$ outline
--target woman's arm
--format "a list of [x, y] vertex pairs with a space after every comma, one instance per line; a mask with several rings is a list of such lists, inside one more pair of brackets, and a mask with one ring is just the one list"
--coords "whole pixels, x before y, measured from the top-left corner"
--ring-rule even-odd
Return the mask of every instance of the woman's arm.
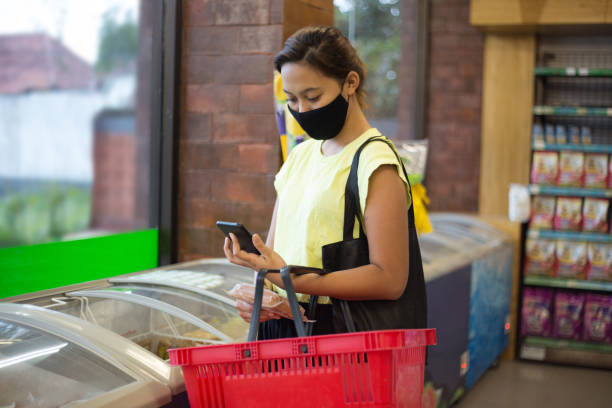
[[276, 226], [276, 222], [278, 209], [278, 196], [275, 201], [272, 217], [267, 237], [266, 242], [266, 246], [273, 248], [274, 246], [274, 239]]
[[[364, 217], [369, 247], [370, 265], [337, 272], [322, 276], [311, 274], [294, 277], [293, 281], [296, 292], [334, 297], [348, 300], [397, 299], [402, 295], [408, 280], [409, 265], [408, 242], [409, 237], [407, 211], [406, 188], [394, 165], [382, 165], [371, 175], [369, 182], [369, 189]], [[278, 275], [268, 275], [269, 280], [283, 288], [282, 281]]]

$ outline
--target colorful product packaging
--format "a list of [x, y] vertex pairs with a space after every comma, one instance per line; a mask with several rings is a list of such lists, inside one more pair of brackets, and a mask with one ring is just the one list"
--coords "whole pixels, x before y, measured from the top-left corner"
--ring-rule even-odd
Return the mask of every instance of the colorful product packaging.
[[569, 143], [577, 145], [578, 143], [579, 145], [581, 141], [580, 136], [580, 131], [578, 127], [579, 126], [572, 125], [570, 127], [569, 125], [568, 137]]
[[585, 272], [587, 261], [587, 246], [585, 242], [577, 242], [560, 240], [556, 244], [556, 259], [555, 276], [564, 278], [579, 279], [585, 279]]
[[607, 154], [587, 154], [585, 158], [584, 186], [588, 188], [606, 188], [608, 180], [608, 170], [609, 166]]
[[587, 280], [593, 280], [612, 281], [612, 245], [592, 242], [587, 244], [587, 257], [588, 261], [587, 266]]
[[612, 297], [603, 295], [593, 294], [587, 294], [586, 298], [583, 323], [583, 340], [597, 342], [612, 343]]
[[533, 184], [551, 185], [555, 185], [558, 174], [558, 158], [559, 156], [557, 152], [542, 152], [538, 151], [533, 154], [532, 174], [531, 179]]
[[556, 125], [555, 128], [555, 139], [557, 144], [567, 144], [568, 140], [565, 126], [561, 125]]
[[587, 145], [591, 145], [592, 143], [592, 135], [590, 127], [584, 126], [583, 125], [580, 129], [580, 139], [582, 144]]
[[551, 322], [553, 295], [553, 291], [549, 289], [525, 287], [523, 291], [523, 300], [521, 314], [521, 335], [545, 336], [549, 336], [551, 332]]
[[537, 239], [527, 239], [526, 244], [526, 255], [525, 274], [530, 275], [537, 275], [552, 276], [554, 271], [556, 242], [551, 240]]
[[582, 336], [582, 325], [583, 309], [585, 301], [585, 295], [558, 291], [555, 296], [555, 307], [553, 331], [553, 336], [559, 338], [575, 340], [580, 340]]
[[554, 125], [550, 124], [546, 124], [545, 127], [545, 133], [544, 137], [547, 144], [553, 144], [556, 142]]
[[537, 123], [534, 123], [532, 130], [532, 139], [533, 143], [537, 145], [541, 145], [545, 143], [544, 134], [543, 128], [541, 124]]
[[574, 231], [580, 231], [582, 222], [582, 198], [576, 197], [558, 197], [557, 200], [554, 224], [555, 224], [555, 229], [559, 230]]
[[612, 155], [609, 156], [608, 165], [608, 177], [607, 186], [608, 188], [612, 188]]
[[531, 214], [530, 225], [532, 228], [547, 229], [553, 229], [553, 223], [555, 212], [556, 197], [540, 196], [535, 196], [532, 198], [531, 209]]
[[557, 183], [559, 186], [574, 187], [580, 187], [583, 185], [584, 171], [584, 153], [580, 152], [566, 151], [561, 151], [559, 157], [559, 167]]
[[588, 232], [593, 232], [606, 233], [608, 230], [608, 220], [609, 200], [600, 198], [585, 198], [583, 206], [583, 231]]

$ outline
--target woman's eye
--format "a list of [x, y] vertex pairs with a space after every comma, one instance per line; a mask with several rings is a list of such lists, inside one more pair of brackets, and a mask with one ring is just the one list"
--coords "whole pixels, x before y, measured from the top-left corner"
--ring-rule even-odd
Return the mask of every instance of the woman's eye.
[[319, 96], [308, 98], [307, 99], [311, 102], [315, 102], [319, 100], [320, 96], [319, 94]]

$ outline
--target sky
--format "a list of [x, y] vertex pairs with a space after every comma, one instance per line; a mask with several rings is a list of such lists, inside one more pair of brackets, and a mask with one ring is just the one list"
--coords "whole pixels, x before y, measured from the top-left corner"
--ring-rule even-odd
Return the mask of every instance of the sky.
[[137, 19], [139, 0], [4, 0], [0, 0], [0, 35], [7, 34], [42, 32], [48, 33], [55, 38], [60, 38], [67, 47], [90, 63], [94, 63], [97, 57], [98, 41], [98, 36], [103, 13], [112, 8], [116, 8], [121, 16], [130, 10]]

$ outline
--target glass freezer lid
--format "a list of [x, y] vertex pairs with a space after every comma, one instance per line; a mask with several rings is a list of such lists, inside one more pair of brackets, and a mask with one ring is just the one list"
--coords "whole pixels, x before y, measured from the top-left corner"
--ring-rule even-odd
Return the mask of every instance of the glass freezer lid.
[[68, 298], [59, 299], [59, 303], [54, 306], [54, 310], [84, 319], [129, 339], [164, 360], [168, 359], [167, 349], [178, 347], [191, 347], [209, 344], [222, 344], [234, 342], [245, 341], [248, 333], [248, 325], [237, 313], [235, 308], [212, 299], [198, 298], [195, 294], [187, 295], [163, 288], [140, 286], [115, 286], [103, 289], [78, 291], [67, 293]]
[[73, 401], [90, 399], [96, 396], [135, 382], [136, 380], [114, 365], [77, 344], [49, 333], [3, 317], [0, 320], [0, 406], [17, 407], [25, 406], [46, 407], [57, 407]]
[[504, 234], [492, 226], [487, 224], [484, 222], [473, 217], [458, 214], [446, 213], [440, 213], [436, 214], [431, 214], [430, 219], [435, 230], [446, 226], [463, 231], [463, 233], [472, 236], [477, 236], [484, 240], [499, 239]]
[[420, 245], [422, 256], [426, 257], [430, 259], [442, 258], [446, 258], [457, 254], [457, 250], [452, 246], [447, 245], [445, 241], [433, 236], [436, 232], [419, 237]]
[[232, 264], [219, 262], [215, 263], [211, 262], [187, 266], [183, 269], [179, 268], [157, 270], [140, 274], [110, 279], [111, 283], [139, 283], [164, 286], [173, 287], [196, 292], [209, 297], [235, 304], [233, 300], [227, 293], [238, 283], [253, 283], [254, 279], [253, 271], [247, 268], [241, 267]]

